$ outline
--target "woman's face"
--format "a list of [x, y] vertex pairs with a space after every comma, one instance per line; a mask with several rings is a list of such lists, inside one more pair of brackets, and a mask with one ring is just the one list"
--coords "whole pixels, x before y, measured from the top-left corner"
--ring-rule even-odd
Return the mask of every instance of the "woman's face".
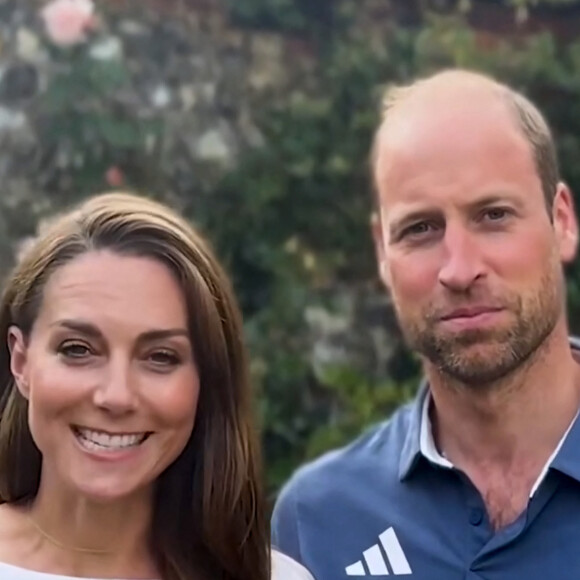
[[86, 253], [57, 270], [47, 282], [39, 314], [28, 341], [24, 340], [18, 328], [9, 331], [12, 370], [21, 393], [29, 400], [29, 420], [32, 437], [43, 455], [41, 487], [63, 489], [100, 501], [116, 499], [150, 489], [153, 482], [182, 452], [192, 434], [199, 392], [199, 379], [189, 336], [185, 301], [179, 286], [167, 267], [154, 259], [122, 256], [106, 251]]

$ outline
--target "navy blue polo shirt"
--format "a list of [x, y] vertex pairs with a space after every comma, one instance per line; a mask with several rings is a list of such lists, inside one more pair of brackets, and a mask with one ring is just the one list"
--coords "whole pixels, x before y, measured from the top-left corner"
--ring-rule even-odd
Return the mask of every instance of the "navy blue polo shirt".
[[414, 402], [398, 410], [390, 420], [376, 427], [345, 448], [331, 452], [298, 470], [280, 493], [272, 518], [272, 544], [307, 567], [317, 580], [345, 580], [352, 577], [369, 577], [381, 579], [403, 576], [423, 580], [580, 580], [580, 419], [576, 418], [531, 495], [526, 509], [515, 522], [496, 532], [490, 527], [482, 497], [465, 475], [443, 460], [425, 451], [425, 402], [429, 392], [423, 388]]

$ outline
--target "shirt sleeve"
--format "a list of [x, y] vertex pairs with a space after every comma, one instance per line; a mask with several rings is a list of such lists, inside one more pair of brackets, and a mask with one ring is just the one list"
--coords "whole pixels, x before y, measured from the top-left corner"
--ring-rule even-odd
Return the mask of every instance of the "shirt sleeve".
[[271, 525], [272, 547], [287, 555], [297, 562], [302, 563], [302, 556], [300, 548], [300, 539], [298, 529], [298, 516], [295, 497], [296, 491], [292, 482], [290, 482], [281, 491], [275, 504], [271, 520]]

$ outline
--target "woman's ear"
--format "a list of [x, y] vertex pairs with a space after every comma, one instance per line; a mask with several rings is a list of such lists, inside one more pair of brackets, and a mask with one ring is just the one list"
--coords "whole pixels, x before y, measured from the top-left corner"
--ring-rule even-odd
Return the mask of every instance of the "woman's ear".
[[22, 396], [28, 399], [29, 394], [28, 368], [27, 361], [28, 347], [22, 330], [16, 326], [11, 326], [8, 330], [7, 341], [10, 354], [10, 368], [17, 387]]

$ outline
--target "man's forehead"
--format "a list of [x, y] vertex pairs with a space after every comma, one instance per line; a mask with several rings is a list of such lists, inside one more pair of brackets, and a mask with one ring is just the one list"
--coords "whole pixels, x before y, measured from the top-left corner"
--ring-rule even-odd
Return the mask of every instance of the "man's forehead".
[[508, 89], [492, 79], [479, 74], [465, 71], [448, 71], [437, 74], [428, 79], [420, 81], [405, 89], [397, 89], [388, 95], [385, 101], [387, 108], [393, 109], [403, 104], [425, 101], [433, 103], [438, 101], [445, 102], [456, 96], [462, 97], [468, 95], [472, 98], [479, 98], [502, 99]]
[[419, 166], [426, 170], [432, 165], [434, 170], [439, 170], [439, 163], [482, 163], [481, 154], [488, 154], [502, 159], [505, 155], [518, 154], [532, 159], [531, 148], [508, 108], [502, 103], [488, 101], [487, 105], [474, 102], [468, 103], [448, 101], [445, 107], [406, 104], [395, 112], [384, 121], [377, 135], [375, 162], [375, 175], [378, 186], [389, 175], [407, 170], [407, 166]]
[[481, 132], [492, 125], [495, 132], [505, 127], [511, 130], [518, 129], [515, 116], [505, 100], [495, 94], [466, 91], [461, 90], [457, 92], [449, 91], [432, 95], [428, 92], [424, 94], [409, 97], [409, 100], [396, 105], [388, 112], [379, 129], [378, 136], [378, 144], [383, 147], [387, 145], [402, 147], [403, 145], [416, 146], [426, 139], [447, 140], [451, 137], [467, 139], [471, 131]]

